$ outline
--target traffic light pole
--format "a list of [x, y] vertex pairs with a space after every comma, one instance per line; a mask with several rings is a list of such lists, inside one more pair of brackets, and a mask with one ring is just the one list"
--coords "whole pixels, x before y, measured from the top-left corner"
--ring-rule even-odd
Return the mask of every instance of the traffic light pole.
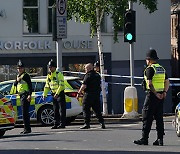
[[131, 82], [131, 86], [134, 86], [134, 43], [131, 43], [130, 46], [130, 70]]
[[[131, 86], [134, 86], [134, 43], [132, 43], [134, 42], [130, 43], [130, 70], [131, 82]], [[132, 9], [133, 11], [133, 4], [130, 0], [129, 2], [129, 9]]]
[[56, 42], [56, 48], [57, 54], [56, 52], [57, 60], [57, 69], [58, 71], [62, 71], [62, 39], [58, 39]]
[[[128, 19], [129, 15], [125, 14], [125, 26], [124, 27], [126, 28], [124, 32], [124, 36], [125, 42], [129, 42], [130, 50], [130, 72], [131, 82], [131, 86], [126, 87], [124, 91], [124, 112], [122, 117], [125, 118], [133, 119], [135, 118], [139, 118], [138, 109], [138, 104], [137, 99], [138, 101], [137, 95], [137, 91], [135, 87], [134, 86], [134, 43], [136, 39], [135, 38], [135, 29], [132, 30], [132, 28], [135, 28], [135, 10], [134, 12], [133, 9], [133, 4], [130, 0], [129, 2], [129, 9], [131, 13], [130, 12], [132, 19], [131, 17], [129, 21], [131, 22], [131, 25], [133, 21], [134, 22], [132, 27], [132, 24], [130, 28], [129, 28], [126, 24], [128, 24]], [[131, 12], [133, 11], [133, 13]], [[133, 15], [133, 18], [132, 16]], [[132, 35], [129, 35], [130, 34]]]

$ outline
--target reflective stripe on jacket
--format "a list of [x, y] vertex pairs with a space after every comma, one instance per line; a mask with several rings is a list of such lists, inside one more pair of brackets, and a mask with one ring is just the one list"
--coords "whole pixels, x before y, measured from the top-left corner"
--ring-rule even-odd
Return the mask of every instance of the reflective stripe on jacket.
[[148, 84], [147, 83], [147, 78], [145, 74], [146, 69], [150, 67], [151, 67], [153, 68], [155, 73], [154, 74], [153, 78], [152, 79], [152, 83], [154, 87], [154, 89], [158, 92], [163, 91], [164, 89], [165, 74], [165, 70], [161, 65], [157, 64], [152, 64], [152, 65], [147, 67], [144, 72], [144, 78], [146, 82], [146, 88], [149, 90], [150, 89]]
[[64, 81], [64, 77], [62, 73], [60, 72], [54, 71], [54, 72], [47, 75], [46, 82], [44, 89], [44, 94], [42, 95], [47, 96], [48, 93], [51, 89], [51, 92], [57, 95], [59, 95], [61, 91], [63, 91], [65, 88]]

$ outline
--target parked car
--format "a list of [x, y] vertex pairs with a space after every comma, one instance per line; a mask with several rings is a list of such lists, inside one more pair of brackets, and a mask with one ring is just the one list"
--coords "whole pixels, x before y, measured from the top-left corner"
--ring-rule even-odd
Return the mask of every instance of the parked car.
[[[53, 124], [54, 116], [51, 93], [49, 92], [47, 97], [44, 101], [42, 96], [46, 78], [45, 76], [41, 76], [39, 77], [35, 77], [31, 79], [32, 83], [32, 90], [33, 88], [32, 99], [30, 105], [30, 112], [29, 110], [31, 120], [35, 120], [39, 122], [43, 125], [51, 125]], [[82, 108], [81, 103], [77, 100], [76, 96], [79, 88], [80, 88], [81, 84], [78, 77], [64, 76], [65, 82], [65, 86], [66, 106], [67, 111], [66, 115], [67, 119], [67, 123], [69, 123], [75, 120], [76, 116], [80, 114], [82, 112]], [[18, 95], [17, 94], [11, 95], [10, 96], [10, 92], [13, 82], [14, 84], [14, 80], [8, 80], [10, 81], [5, 81], [0, 83], [0, 92], [2, 92], [5, 96], [11, 100], [12, 100], [14, 110], [18, 113], [17, 114], [16, 120], [21, 122], [22, 118], [22, 112], [21, 108], [20, 99]]]
[[[176, 106], [175, 113], [175, 118], [174, 123], [177, 136], [180, 137], [180, 102], [179, 100], [179, 104]], [[178, 92], [177, 96], [179, 99], [180, 100], [180, 92]]]
[[5, 133], [6, 131], [14, 128], [15, 120], [15, 112], [14, 112], [12, 104], [10, 99], [6, 98], [0, 93], [0, 137], [2, 137]]

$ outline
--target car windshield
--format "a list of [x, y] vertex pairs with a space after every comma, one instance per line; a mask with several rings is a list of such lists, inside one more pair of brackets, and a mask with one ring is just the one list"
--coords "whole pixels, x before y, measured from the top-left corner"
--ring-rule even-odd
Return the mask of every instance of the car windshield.
[[4, 97], [4, 95], [0, 93], [0, 99]]
[[4, 84], [0, 85], [0, 92], [1, 92], [6, 95], [9, 94], [10, 91], [12, 86], [12, 83], [7, 83], [9, 84]]
[[73, 89], [79, 89], [81, 85], [81, 82], [79, 80], [75, 79], [76, 80], [67, 80], [67, 81], [71, 86]]

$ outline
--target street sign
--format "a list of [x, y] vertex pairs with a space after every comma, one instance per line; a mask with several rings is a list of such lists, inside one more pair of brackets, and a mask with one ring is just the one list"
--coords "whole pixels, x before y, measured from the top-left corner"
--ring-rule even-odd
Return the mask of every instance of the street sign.
[[56, 4], [57, 8], [57, 16], [67, 16], [67, 0], [57, 0], [57, 4], [56, 2], [57, 6]]
[[57, 39], [62, 39], [67, 38], [67, 17], [66, 17], [61, 16], [57, 17]]
[[57, 39], [62, 39], [67, 38], [67, 0], [56, 0], [56, 6], [57, 10], [56, 8], [57, 25]]

